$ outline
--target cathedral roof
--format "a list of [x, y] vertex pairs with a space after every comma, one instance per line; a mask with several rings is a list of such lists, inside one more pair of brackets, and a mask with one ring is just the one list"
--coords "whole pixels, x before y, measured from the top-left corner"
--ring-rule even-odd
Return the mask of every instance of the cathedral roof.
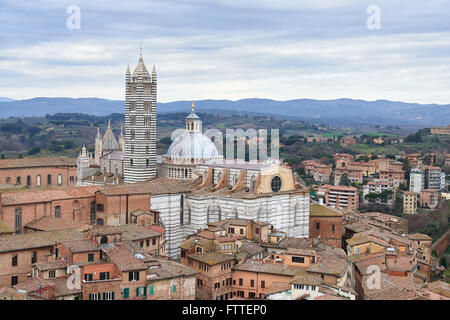
[[104, 135], [102, 142], [102, 147], [103, 151], [108, 150], [120, 150], [119, 144], [118, 143], [111, 129], [110, 124], [108, 124], [108, 127]]
[[169, 148], [166, 156], [172, 158], [183, 158], [196, 159], [200, 158], [204, 159], [221, 158], [213, 142], [206, 136], [200, 132], [192, 132], [186, 131], [176, 138]]

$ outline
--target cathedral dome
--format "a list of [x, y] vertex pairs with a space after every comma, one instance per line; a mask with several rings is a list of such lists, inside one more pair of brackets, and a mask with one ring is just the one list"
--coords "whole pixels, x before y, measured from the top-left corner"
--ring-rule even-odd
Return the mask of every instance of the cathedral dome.
[[202, 120], [194, 113], [194, 103], [193, 103], [191, 113], [186, 118], [186, 131], [175, 139], [171, 145], [166, 155], [166, 158], [171, 161], [176, 161], [196, 163], [207, 161], [213, 159], [218, 159], [223, 157], [218, 152], [213, 142], [201, 132], [202, 128]]
[[167, 153], [166, 157], [170, 158], [174, 160], [178, 158], [179, 159], [212, 159], [221, 158], [213, 142], [206, 136], [200, 132], [195, 132], [185, 131], [184, 133], [177, 137], [171, 145]]

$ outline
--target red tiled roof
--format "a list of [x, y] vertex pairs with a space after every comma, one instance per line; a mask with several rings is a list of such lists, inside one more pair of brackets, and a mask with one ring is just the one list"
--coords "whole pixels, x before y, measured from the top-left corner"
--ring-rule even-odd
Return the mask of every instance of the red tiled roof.
[[63, 187], [65, 188], [57, 187], [39, 190], [41, 189], [36, 188], [32, 190], [24, 191], [13, 191], [2, 194], [2, 205], [14, 205], [31, 203], [48, 202], [57, 200], [72, 199], [87, 197], [92, 197], [96, 194], [94, 193], [103, 187], [99, 186], [88, 186], [86, 187]]
[[77, 158], [59, 157], [52, 157], [50, 158], [34, 158], [12, 159], [6, 159], [0, 160], [0, 169], [26, 168], [29, 167], [41, 167], [64, 166], [77, 166]]

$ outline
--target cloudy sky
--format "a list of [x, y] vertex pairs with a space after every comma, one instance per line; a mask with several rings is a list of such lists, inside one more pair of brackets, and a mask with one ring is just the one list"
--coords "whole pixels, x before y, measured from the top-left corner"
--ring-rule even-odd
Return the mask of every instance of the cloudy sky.
[[[340, 98], [355, 98], [368, 100], [385, 99], [409, 102], [450, 104], [450, 4], [448, 0], [341, 0], [147, 0], [108, 1], [104, 0], [75, 1], [53, 0], [0, 0], [0, 96], [21, 99], [36, 97], [98, 97], [112, 99], [124, 99], [124, 75], [127, 64], [133, 69], [138, 59], [140, 44], [142, 40], [144, 61], [149, 68], [155, 63], [158, 73], [158, 101], [165, 102], [179, 100], [263, 98], [282, 100], [301, 98], [329, 99]], [[370, 30], [367, 26], [367, 9], [371, 4], [380, 7], [381, 29]], [[80, 29], [69, 29], [67, 8], [73, 4], [80, 8]]]

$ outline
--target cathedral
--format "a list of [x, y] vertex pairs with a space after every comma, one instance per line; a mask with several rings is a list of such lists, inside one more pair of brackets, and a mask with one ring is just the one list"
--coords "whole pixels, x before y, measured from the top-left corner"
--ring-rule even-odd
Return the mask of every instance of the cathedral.
[[[195, 232], [209, 223], [228, 218], [242, 218], [271, 223], [277, 230], [285, 232], [290, 236], [307, 238], [309, 233], [309, 191], [300, 186], [290, 167], [277, 160], [256, 162], [226, 161], [211, 140], [202, 133], [202, 121], [195, 112], [195, 106], [193, 102], [191, 112], [186, 118], [184, 132], [176, 137], [165, 155], [156, 156], [157, 76], [154, 66], [150, 75], [141, 56], [132, 75], [128, 66], [125, 77], [125, 123], [124, 130], [116, 140], [109, 124], [102, 138], [99, 129], [95, 142], [95, 156], [88, 155], [84, 145], [78, 158], [77, 179], [79, 185], [99, 184], [122, 190], [125, 184], [128, 190], [139, 192], [150, 189], [150, 209], [159, 212], [165, 229], [166, 249], [169, 256], [175, 259], [179, 254], [179, 246], [186, 236]], [[106, 217], [106, 224], [115, 225], [124, 221]]]

